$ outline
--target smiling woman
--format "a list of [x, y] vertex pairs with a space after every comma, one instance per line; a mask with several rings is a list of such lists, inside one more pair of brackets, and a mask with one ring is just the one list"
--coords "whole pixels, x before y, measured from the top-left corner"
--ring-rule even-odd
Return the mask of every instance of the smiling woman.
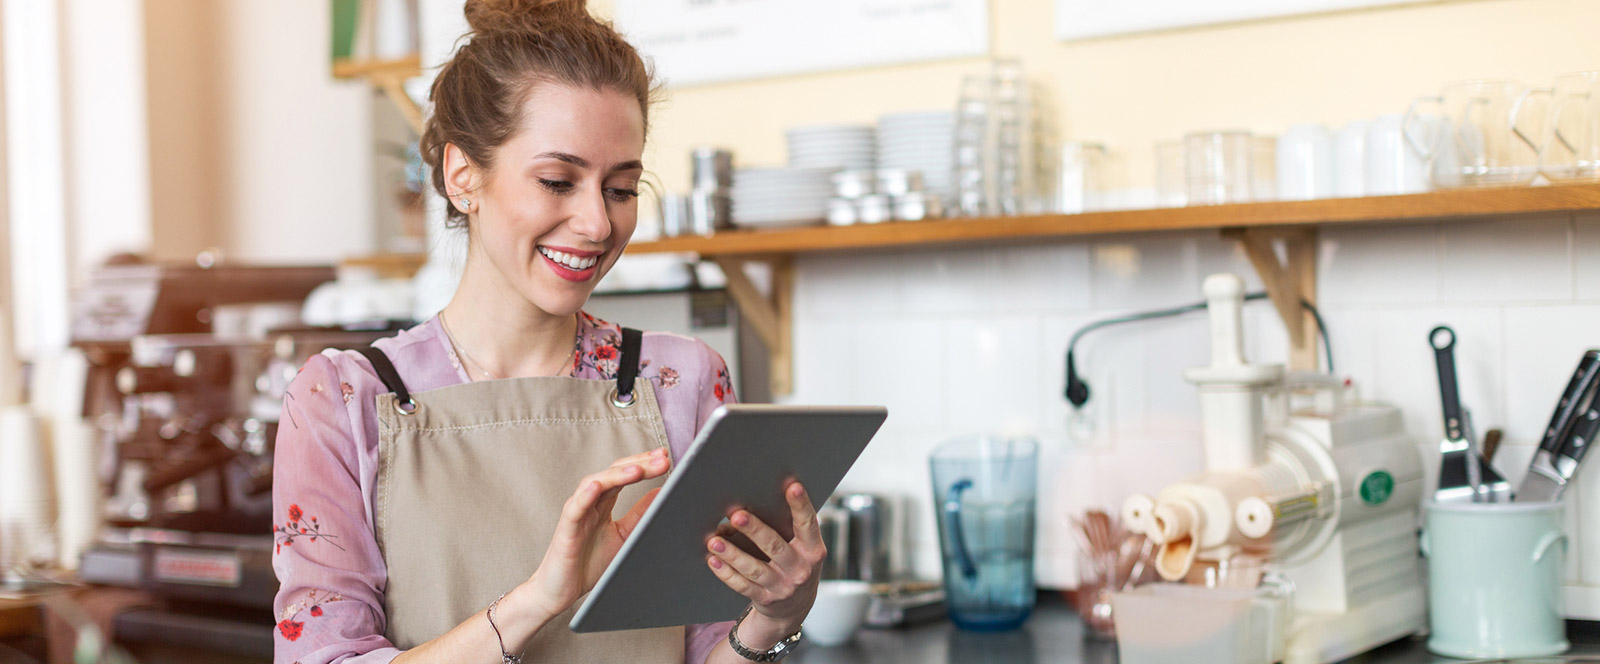
[[449, 220], [468, 234], [467, 262], [457, 291], [438, 317], [360, 351], [326, 352], [307, 363], [286, 394], [275, 459], [276, 569], [280, 578], [276, 661], [305, 663], [586, 661], [683, 662], [775, 661], [812, 606], [823, 553], [816, 517], [803, 487], [788, 485], [795, 536], [787, 539], [742, 509], [727, 515], [737, 531], [763, 548], [759, 557], [715, 535], [706, 540], [705, 565], [725, 583], [753, 601], [743, 617], [731, 623], [579, 635], [567, 628], [577, 601], [594, 586], [710, 413], [733, 397], [724, 360], [695, 338], [633, 330], [596, 319], [582, 310], [598, 282], [620, 257], [635, 229], [652, 82], [646, 62], [609, 25], [592, 19], [581, 1], [467, 0], [471, 37], [439, 73], [421, 146], [435, 189], [449, 200]]

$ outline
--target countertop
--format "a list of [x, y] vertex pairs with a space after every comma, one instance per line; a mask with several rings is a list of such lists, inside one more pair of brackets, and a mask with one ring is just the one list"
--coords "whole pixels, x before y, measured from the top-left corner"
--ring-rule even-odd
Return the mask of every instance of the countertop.
[[[1084, 637], [1084, 628], [1076, 614], [1055, 593], [1041, 592], [1039, 606], [1021, 629], [1003, 633], [976, 633], [959, 630], [946, 620], [894, 630], [862, 629], [852, 643], [831, 648], [808, 644], [787, 661], [809, 664], [1039, 664], [1117, 664], [1116, 642]], [[1458, 664], [1463, 661], [1431, 654], [1426, 650], [1424, 637], [1402, 639], [1346, 661], [1363, 664]], [[1574, 648], [1565, 656], [1600, 656], [1600, 623], [1568, 621], [1568, 632]], [[1561, 661], [1561, 657], [1528, 661]]]

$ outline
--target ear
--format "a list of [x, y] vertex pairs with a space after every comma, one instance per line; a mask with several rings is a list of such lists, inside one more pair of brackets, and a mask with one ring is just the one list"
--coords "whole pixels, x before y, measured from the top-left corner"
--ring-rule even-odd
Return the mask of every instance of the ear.
[[469, 213], [479, 205], [475, 200], [470, 207], [461, 200], [463, 199], [472, 200], [480, 182], [478, 169], [458, 146], [451, 144], [446, 144], [443, 163], [444, 178], [447, 190], [450, 194], [449, 204], [463, 213]]

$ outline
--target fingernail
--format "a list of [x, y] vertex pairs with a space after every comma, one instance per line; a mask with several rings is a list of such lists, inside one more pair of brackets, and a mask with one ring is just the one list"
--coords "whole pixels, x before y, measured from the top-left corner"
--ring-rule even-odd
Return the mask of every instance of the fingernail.
[[730, 519], [735, 526], [742, 527], [748, 525], [749, 519], [743, 512], [737, 513]]
[[723, 565], [721, 560], [715, 557], [708, 557], [711, 566], [715, 569], [721, 570]]
[[651, 461], [652, 467], [660, 468], [666, 466], [666, 460], [661, 458], [657, 458]]
[[799, 484], [791, 485], [790, 495], [796, 498], [802, 497], [803, 492], [803, 488]]
[[653, 451], [654, 455], [659, 457], [664, 456], [666, 452], [666, 448], [658, 448]]
[[714, 551], [719, 553], [724, 551], [726, 547], [723, 541], [719, 539], [714, 538], [710, 544], [710, 548]]

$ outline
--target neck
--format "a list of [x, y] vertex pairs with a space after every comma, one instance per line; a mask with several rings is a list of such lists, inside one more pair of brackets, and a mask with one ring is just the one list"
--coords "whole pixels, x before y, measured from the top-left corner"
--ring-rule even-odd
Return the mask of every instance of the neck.
[[500, 378], [559, 375], [570, 368], [578, 322], [576, 314], [553, 314], [540, 309], [503, 281], [484, 256], [473, 256], [468, 259], [459, 288], [441, 314], [448, 322], [448, 328], [458, 355], [463, 361], [479, 365], [468, 373], [477, 378], [480, 369]]

